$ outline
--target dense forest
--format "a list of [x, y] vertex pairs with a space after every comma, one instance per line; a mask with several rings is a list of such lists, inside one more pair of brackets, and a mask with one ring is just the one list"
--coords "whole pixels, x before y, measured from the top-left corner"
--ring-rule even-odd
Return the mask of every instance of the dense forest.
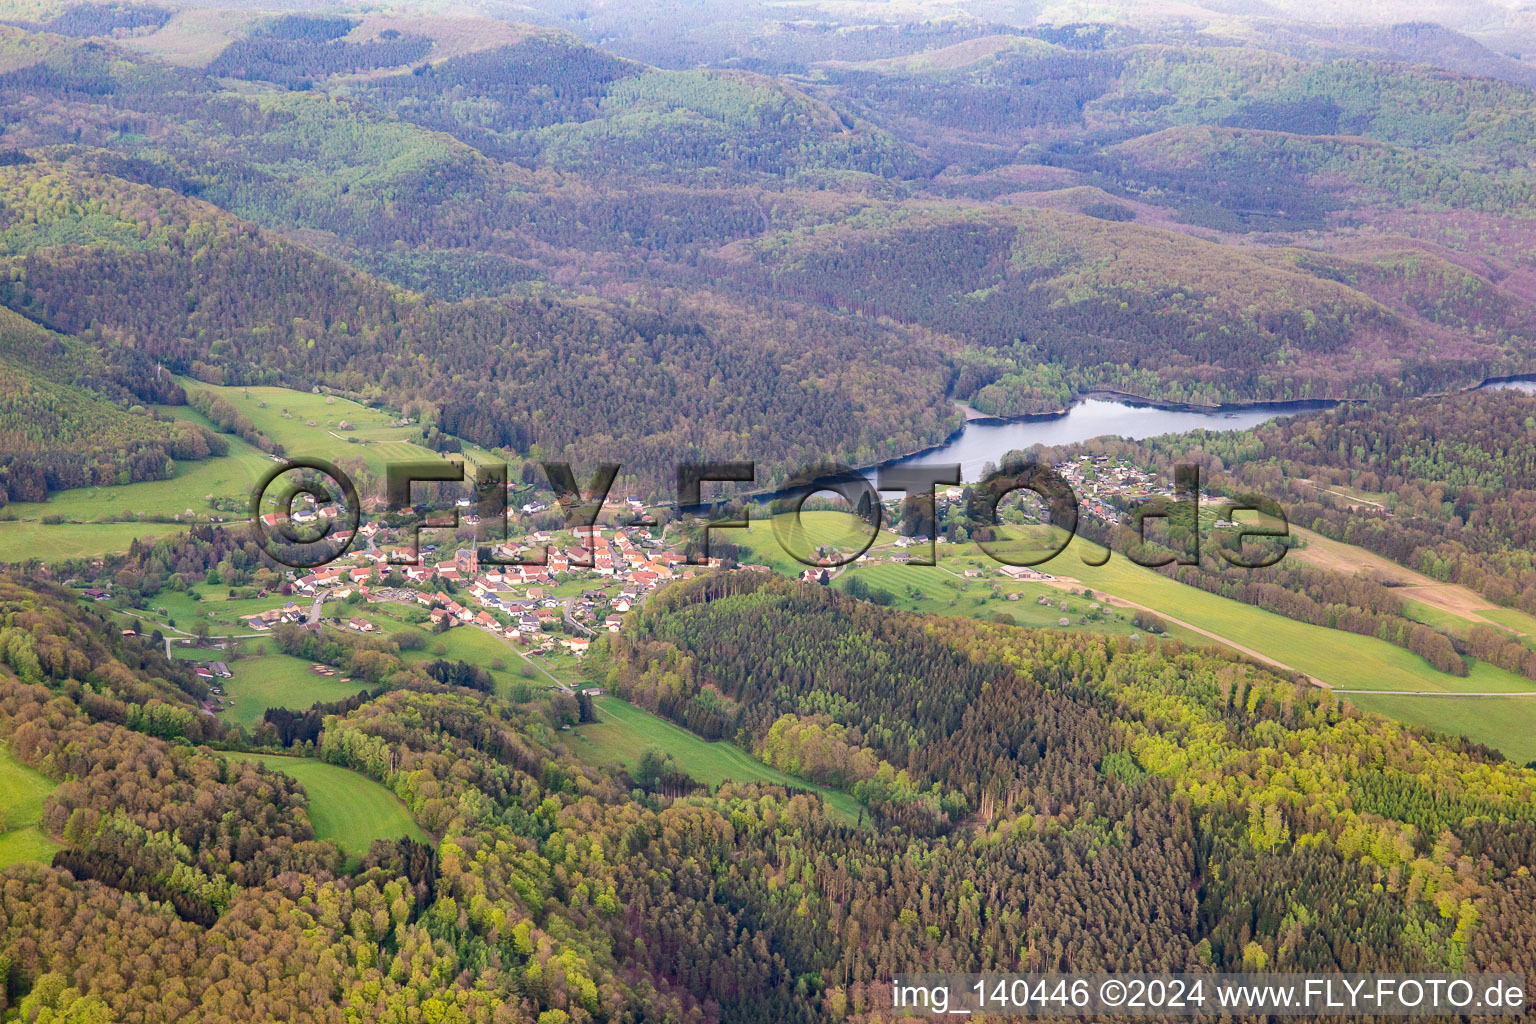
[[[1536, 837], [1531, 776], [1464, 742], [1434, 739], [1356, 712], [1245, 663], [1170, 642], [1113, 640], [909, 615], [763, 574], [730, 572], [674, 586], [653, 602], [635, 633], [614, 639], [603, 674], [637, 699], [760, 747], [779, 764], [857, 792], [870, 813], [862, 825], [835, 823], [809, 795], [742, 786], [675, 797], [629, 789], [628, 778], [577, 764], [546, 714], [465, 687], [463, 670], [394, 674], [379, 691], [326, 707], [316, 754], [391, 785], [437, 845], [379, 843], [352, 868], [311, 830], [303, 795], [285, 777], [155, 733], [149, 708], [164, 707], [164, 663], [131, 661], [131, 641], [80, 641], [78, 661], [60, 664], [46, 652], [89, 625], [89, 614], [49, 588], [6, 582], [6, 619], [27, 625], [38, 660], [5, 643], [0, 729], [13, 756], [62, 782], [45, 804], [46, 826], [68, 844], [53, 865], [5, 868], [0, 933], [12, 1008], [148, 1019], [344, 1019], [349, 1007], [374, 1019], [583, 1021], [671, 1015], [675, 1020], [808, 1020], [874, 1014], [893, 970], [1283, 969], [1526, 970], [1536, 967], [1527, 913]], [[108, 969], [133, 949], [133, 971]]]
[[[787, 76], [738, 67], [673, 71], [626, 59], [551, 28], [473, 26], [476, 39], [429, 19], [304, 14], [254, 18], [203, 61], [158, 61], [161, 8], [79, 6], [2, 30], [4, 306], [104, 354], [93, 388], [123, 406], [166, 402], [143, 392], [154, 366], [214, 382], [323, 384], [392, 408], [430, 409], [431, 428], [489, 447], [624, 461], [657, 488], [686, 457], [757, 458], [777, 478], [803, 453], [861, 463], [933, 445], [955, 426], [950, 397], [998, 415], [1053, 411], [1095, 387], [1189, 403], [1421, 395], [1529, 369], [1536, 317], [1519, 282], [1536, 102], [1518, 75], [1482, 78], [1372, 56], [1415, 51], [1428, 64], [1473, 52], [1425, 29], [1350, 43], [1282, 33], [1272, 49], [1122, 27], [1080, 26], [948, 36], [942, 27], [849, 37], [845, 56]], [[30, 474], [25, 496], [105, 475], [83, 466]], [[113, 464], [134, 480], [164, 469], [164, 460], [124, 448]]]
[[[199, 474], [194, 502], [228, 514], [233, 491], [281, 455], [334, 457], [376, 478], [342, 422], [308, 452], [243, 389], [280, 385], [299, 400], [361, 402], [386, 445], [506, 459], [527, 486], [538, 462], [618, 463], [643, 505], [675, 498], [681, 462], [755, 460], [757, 489], [825, 460], [863, 466], [944, 442], [969, 416], [1053, 413], [1100, 389], [1193, 406], [1321, 398], [1345, 404], [1240, 430], [1035, 450], [1032, 459], [1124, 458], [1165, 483], [1178, 463], [1199, 463], [1207, 494], [1275, 499], [1296, 526], [1489, 599], [1488, 614], [1536, 613], [1536, 397], [1461, 388], [1536, 369], [1536, 287], [1531, 269], [1536, 99], [1528, 63], [1439, 26], [1309, 27], [1238, 13], [1165, 24], [1010, 24], [997, 4], [912, 19], [904, 5], [795, 8], [766, 4], [534, 4], [537, 24], [396, 8], [291, 12], [41, 0], [0, 0], [0, 506]], [[286, 622], [237, 639], [302, 678], [304, 699], [259, 704], [237, 725], [222, 698], [253, 680], [196, 671], [186, 639], [206, 637], [215, 589], [276, 609], [299, 584], [233, 525], [86, 521], [60, 549], [36, 507], [0, 509], [20, 564], [0, 570], [0, 773], [37, 783], [33, 856], [0, 868], [0, 1018], [7, 1020], [758, 1024], [887, 1019], [892, 975], [920, 971], [1536, 971], [1536, 772], [1481, 744], [1370, 715], [1301, 677], [1173, 638], [1217, 635], [1122, 607], [1085, 630], [1017, 628], [1001, 603], [973, 618], [905, 612], [874, 572], [814, 585], [734, 566], [764, 558], [747, 540], [715, 547], [728, 564], [635, 597], [581, 658], [557, 647], [507, 666], [500, 635], [429, 621], [411, 594], [402, 630]], [[1214, 542], [1200, 564], [1157, 569], [1186, 587], [1412, 651], [1448, 681], [1476, 684], [1487, 663], [1536, 680], [1529, 636], [1427, 614], [1389, 577], [1296, 555], [1257, 570], [1225, 564]], [[326, 828], [325, 789], [273, 764], [333, 772], [386, 803], [413, 831], [350, 847]], [[624, 711], [671, 745], [751, 767], [750, 782], [655, 745], [629, 759], [599, 746]], [[981, 536], [961, 502], [901, 504], [900, 535]], [[1081, 530], [1123, 551], [1133, 542], [1109, 497]], [[1011, 598], [1093, 600], [1055, 581], [1007, 581]], [[535, 595], [553, 625], [593, 580]], [[663, 507], [659, 549], [698, 550]], [[1175, 545], [1205, 525], [1173, 516], [1155, 544]]]

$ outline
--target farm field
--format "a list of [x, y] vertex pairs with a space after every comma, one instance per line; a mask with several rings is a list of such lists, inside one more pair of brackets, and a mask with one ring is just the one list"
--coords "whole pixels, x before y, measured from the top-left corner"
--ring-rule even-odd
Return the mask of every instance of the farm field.
[[264, 754], [229, 753], [224, 756], [234, 759], [260, 762], [270, 769], [289, 775], [298, 781], [306, 791], [311, 822], [319, 838], [333, 840], [354, 860], [361, 857], [374, 839], [393, 839], [406, 836], [425, 843], [427, 837], [401, 800], [379, 783], [351, 770], [314, 759]]
[[0, 744], [0, 867], [24, 861], [49, 861], [60, 845], [44, 834], [39, 826], [44, 799], [56, 784], [39, 773], [15, 760], [4, 746]]
[[219, 717], [233, 725], [242, 726], [249, 732], [259, 724], [266, 709], [270, 707], [284, 707], [299, 711], [319, 701], [332, 701], [352, 696], [370, 687], [364, 680], [341, 681], [341, 676], [320, 676], [311, 671], [309, 662], [282, 653], [273, 653], [228, 662], [233, 677], [223, 681], [224, 693], [235, 700], [235, 706], [221, 711]]
[[[1348, 574], [1364, 574], [1395, 587], [1404, 599], [1422, 604], [1467, 623], [1507, 625], [1498, 615], [1504, 611], [1468, 587], [1437, 580], [1360, 547], [1331, 539], [1292, 524], [1291, 533], [1304, 541], [1304, 545], [1291, 550], [1286, 556], [1332, 571]], [[1428, 624], [1437, 624], [1429, 618], [1420, 618]], [[1535, 628], [1536, 621], [1522, 615]], [[1510, 624], [1509, 628], [1522, 629]]]
[[672, 756], [679, 766], [698, 782], [713, 790], [726, 780], [770, 783], [818, 792], [833, 812], [848, 821], [857, 821], [862, 807], [852, 796], [798, 779], [760, 762], [732, 743], [708, 741], [617, 697], [606, 695], [593, 698], [599, 721], [575, 727], [570, 745], [573, 754], [597, 764], [617, 764], [632, 770], [647, 749], [655, 747]]

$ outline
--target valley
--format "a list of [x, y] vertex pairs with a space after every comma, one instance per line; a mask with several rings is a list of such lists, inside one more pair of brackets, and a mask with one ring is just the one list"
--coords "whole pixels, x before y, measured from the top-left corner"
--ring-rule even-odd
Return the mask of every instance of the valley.
[[[875, 1024], [895, 1019], [895, 979], [919, 976], [1536, 975], [1536, 20], [1512, 6], [1146, 4], [738, 3], [226, 8], [105, 0], [0, 0], [0, 1021], [340, 1024]], [[831, 463], [880, 473], [958, 463], [961, 477], [927, 492], [796, 496], [792, 476]], [[467, 473], [390, 494], [389, 468], [406, 463]], [[698, 504], [680, 507], [681, 467], [713, 463]], [[356, 489], [326, 487], [312, 459], [334, 465]], [[1014, 485], [1042, 469], [1059, 502]]]

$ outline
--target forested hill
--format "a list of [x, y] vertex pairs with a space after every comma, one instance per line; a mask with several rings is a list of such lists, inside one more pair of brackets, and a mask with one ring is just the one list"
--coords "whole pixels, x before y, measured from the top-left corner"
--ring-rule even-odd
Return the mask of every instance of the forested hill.
[[[937, 443], [958, 423], [948, 398], [1006, 415], [1056, 410], [1093, 387], [1190, 402], [1413, 395], [1536, 368], [1536, 293], [1527, 259], [1536, 96], [1526, 84], [1405, 62], [1447, 50], [1422, 31], [1363, 43], [1300, 36], [1135, 32], [1112, 26], [849, 38], [847, 49], [775, 75], [733, 67], [670, 71], [620, 57], [561, 32], [480, 18], [224, 13], [217, 33], [189, 12], [78, 6], [0, 26], [0, 259], [11, 277], [0, 304], [97, 352], [105, 366], [89, 387], [124, 409], [168, 400], [143, 393], [154, 365], [206, 380], [334, 387], [492, 449], [622, 462], [657, 487], [684, 458], [759, 459], [765, 479], [812, 457], [863, 463]], [[125, 450], [111, 463], [132, 479], [146, 472]], [[55, 473], [49, 488], [103, 472]]]
[[669, 797], [571, 759], [555, 722], [538, 708], [400, 671], [374, 693], [332, 707], [315, 753], [389, 785], [433, 834], [434, 847], [380, 841], [355, 869], [314, 835], [304, 795], [283, 778], [178, 739], [173, 719], [142, 713], [159, 700], [154, 664], [51, 655], [78, 617], [52, 593], [4, 583], [7, 617], [35, 637], [36, 659], [9, 633], [0, 653], [0, 732], [11, 756], [62, 783], [44, 803], [43, 824], [66, 846], [54, 867], [16, 865], [0, 871], [0, 946], [14, 1006], [150, 1020], [407, 1018], [409, 1006], [455, 1021], [774, 1021], [878, 1018], [892, 972], [919, 970], [1514, 970], [1536, 969], [1529, 915], [1536, 850], [1536, 777], [1467, 744], [1442, 741], [1342, 708], [1327, 695], [1226, 657], [1153, 640], [1114, 640], [899, 613], [777, 577], [740, 573], [707, 575], [658, 594], [633, 636], [620, 634], [606, 663], [611, 684], [668, 714], [725, 729], [786, 769], [853, 790], [870, 812], [861, 825], [829, 821], [817, 799], [766, 786]]
[[[899, 614], [816, 587], [742, 572], [675, 585], [649, 606], [637, 629], [613, 640], [607, 682], [632, 699], [706, 733], [733, 736], [784, 769], [861, 794], [883, 832], [898, 822], [913, 835], [948, 835], [947, 848], [983, 862], [1042, 841], [1038, 864], [1082, 866], [1089, 887], [1059, 916], [1050, 909], [1074, 887], [1075, 867], [1032, 881], [1028, 900], [1000, 877], [977, 883], [980, 903], [968, 907], [963, 875], [948, 876], [945, 857], [928, 880], [941, 903], [930, 910], [906, 904], [950, 952], [979, 914], [980, 941], [1004, 961], [1016, 941], [1021, 965], [1048, 970], [1064, 956], [1077, 967], [1126, 957], [1112, 922], [1093, 936], [1048, 938], [1054, 922], [1128, 910], [1149, 945], [1120, 963], [1140, 958], [1296, 970], [1345, 964], [1530, 963], [1536, 947], [1513, 911], [1536, 840], [1530, 797], [1536, 776], [1462, 743], [1448, 745], [1343, 708], [1323, 691], [1281, 680], [1234, 660], [1164, 644], [1025, 631], [967, 620]], [[875, 894], [904, 884], [899, 869], [869, 871], [864, 858], [849, 856], [856, 894], [895, 909], [903, 898]], [[859, 900], [832, 915], [832, 932], [846, 935], [861, 915]], [[1084, 863], [1054, 842], [1065, 836], [1090, 841], [1098, 855]], [[1091, 879], [1101, 870], [1121, 878], [1111, 902]], [[1018, 918], [1001, 915], [998, 941], [989, 909], [1026, 907]], [[1481, 858], [1494, 846], [1517, 854], [1497, 867]], [[906, 860], [927, 844], [907, 839]]]
[[180, 398], [180, 390], [165, 373], [157, 374], [142, 352], [120, 351], [114, 364], [103, 365], [93, 347], [45, 330], [9, 310], [0, 310], [0, 501], [43, 501], [49, 491], [86, 486], [106, 486], [170, 477], [176, 460], [196, 460], [224, 454], [227, 444], [213, 432], [196, 424], [158, 419], [141, 403]]
[[940, 350], [902, 329], [872, 324], [852, 334], [813, 309], [791, 317], [741, 301], [689, 297], [668, 302], [665, 313], [550, 296], [445, 302], [403, 290], [239, 220], [206, 203], [88, 169], [79, 157], [59, 154], [0, 168], [0, 189], [9, 218], [11, 303], [20, 313], [59, 331], [89, 336], [107, 354], [126, 352], [216, 384], [328, 385], [372, 402], [430, 408], [437, 428], [489, 447], [562, 456], [579, 463], [613, 460], [656, 489], [670, 485], [678, 462], [724, 456], [761, 460], [765, 474], [787, 470], [793, 453], [820, 452], [868, 462], [941, 440], [958, 418], [943, 396], [947, 373]]

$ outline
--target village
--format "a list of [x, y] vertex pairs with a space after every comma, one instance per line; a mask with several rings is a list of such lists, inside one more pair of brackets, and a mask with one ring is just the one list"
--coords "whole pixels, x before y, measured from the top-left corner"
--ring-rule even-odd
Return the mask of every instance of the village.
[[[642, 605], [653, 591], [670, 581], [731, 564], [742, 571], [775, 571], [765, 564], [737, 564], [739, 556], [691, 566], [682, 550], [683, 535], [660, 509], [647, 509], [638, 500], [610, 498], [601, 509], [596, 525], [557, 529], [559, 509], [533, 500], [509, 509], [509, 538], [496, 544], [475, 543], [474, 534], [480, 520], [468, 499], [452, 500], [453, 526], [437, 526], [423, 514], [443, 512], [417, 505], [419, 528], [386, 525], [385, 515], [358, 515], [356, 531], [332, 530], [331, 539], [353, 549], [341, 559], [311, 570], [290, 569], [241, 602], [226, 594], [228, 625], [223, 638], [196, 637], [167, 623], [166, 652], [190, 661], [210, 692], [209, 709], [221, 713], [236, 704], [225, 685], [247, 656], [247, 646], [284, 623], [359, 635], [395, 636], [407, 625], [437, 636], [465, 628], [493, 639], [554, 688], [571, 692], [581, 687], [578, 668], [600, 634], [620, 631], [625, 614]], [[965, 488], [951, 487], [936, 491], [934, 537], [886, 534], [884, 542], [850, 562], [835, 547], [822, 550], [815, 566], [776, 564], [777, 571], [794, 571], [806, 582], [829, 585], [848, 568], [878, 564], [927, 563], [927, 548], [965, 542]], [[1107, 522], [1121, 520], [1127, 503], [1172, 492], [1136, 466], [1105, 456], [1085, 456], [1053, 467], [1080, 495], [1080, 514]], [[962, 582], [992, 576], [1011, 584], [1053, 582], [1052, 575], [1036, 568], [999, 564], [986, 568], [968, 564], [949, 573]], [[346, 517], [348, 509], [334, 503], [296, 507], [291, 520], [300, 528]], [[1011, 521], [1038, 522], [1022, 503], [1006, 513]], [[888, 524], [899, 516], [898, 501], [883, 502]], [[307, 666], [318, 679], [336, 674], [319, 664]], [[275, 512], [262, 517], [269, 529], [279, 523]]]
[[[375, 545], [380, 528], [371, 521], [358, 531], [370, 544], [343, 562], [293, 576], [283, 589], [296, 598], [283, 606], [242, 617], [251, 630], [264, 631], [281, 622], [314, 622], [314, 612], [326, 602], [391, 602], [425, 607], [434, 631], [468, 625], [497, 635], [524, 652], [562, 648], [579, 657], [585, 654], [598, 631], [616, 632], [623, 617], [661, 583], [722, 564], [715, 558], [707, 566], [687, 566], [684, 554], [664, 547], [645, 530], [580, 526], [565, 534], [536, 529], [517, 542], [499, 544], [487, 550], [484, 563], [476, 546], [455, 548], [449, 553], [427, 543], [418, 553], [407, 547]], [[376, 628], [366, 618], [345, 615], [335, 624], [365, 634]]]

